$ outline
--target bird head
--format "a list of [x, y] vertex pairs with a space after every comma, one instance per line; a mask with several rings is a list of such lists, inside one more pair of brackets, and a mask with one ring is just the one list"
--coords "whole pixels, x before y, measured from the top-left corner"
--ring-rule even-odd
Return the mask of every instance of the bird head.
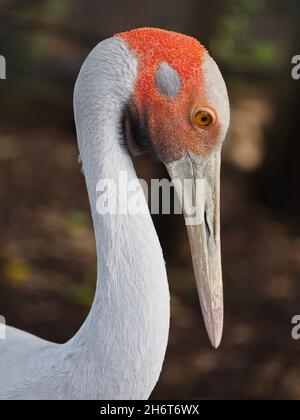
[[[221, 147], [228, 129], [230, 116], [229, 103], [226, 86], [218, 67], [206, 50], [198, 41], [190, 37], [176, 33], [157, 29], [144, 28], [116, 35], [124, 40], [129, 48], [135, 53], [138, 63], [138, 73], [133, 94], [125, 114], [125, 131], [128, 148], [133, 155], [147, 152], [165, 164], [183, 203], [183, 207], [191, 248], [195, 276], [205, 323], [212, 345], [217, 348], [220, 344], [223, 327], [223, 293], [221, 264], [219, 207], [220, 183], [220, 161]], [[184, 187], [186, 179], [192, 182], [192, 194], [185, 194]], [[196, 209], [197, 217], [190, 218], [190, 208]]]

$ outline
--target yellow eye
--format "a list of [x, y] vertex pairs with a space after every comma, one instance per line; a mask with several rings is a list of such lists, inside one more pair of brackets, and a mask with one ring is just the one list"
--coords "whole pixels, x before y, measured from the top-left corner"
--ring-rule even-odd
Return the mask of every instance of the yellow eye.
[[214, 123], [215, 119], [213, 115], [209, 111], [205, 110], [201, 110], [195, 114], [194, 120], [197, 126], [201, 128], [204, 128], [209, 126]]

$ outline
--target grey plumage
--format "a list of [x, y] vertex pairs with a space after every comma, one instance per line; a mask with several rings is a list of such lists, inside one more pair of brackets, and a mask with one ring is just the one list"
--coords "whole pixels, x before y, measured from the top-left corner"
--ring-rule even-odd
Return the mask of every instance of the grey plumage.
[[[7, 327], [7, 340], [0, 340], [0, 399], [147, 399], [159, 378], [167, 344], [169, 328], [169, 293], [166, 272], [162, 252], [150, 214], [118, 216], [114, 215], [101, 216], [96, 212], [97, 192], [96, 188], [98, 180], [108, 178], [118, 182], [119, 171], [126, 171], [129, 180], [137, 179], [131, 158], [121, 142], [122, 113], [132, 94], [137, 72], [137, 60], [121, 39], [111, 38], [99, 44], [90, 54], [82, 68], [75, 87], [74, 104], [78, 143], [88, 190], [96, 239], [98, 264], [96, 293], [90, 314], [77, 334], [67, 344], [59, 345], [48, 342], [19, 330]], [[140, 200], [147, 206], [144, 194], [140, 191]]]
[[177, 71], [171, 67], [168, 63], [162, 62], [157, 70], [156, 75], [156, 83], [157, 87], [161, 94], [167, 98], [175, 98], [179, 93], [181, 88], [181, 84], [180, 77]]

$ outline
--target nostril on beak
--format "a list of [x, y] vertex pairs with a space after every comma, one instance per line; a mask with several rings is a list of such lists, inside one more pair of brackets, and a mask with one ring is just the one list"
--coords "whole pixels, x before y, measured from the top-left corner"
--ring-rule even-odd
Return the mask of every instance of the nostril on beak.
[[207, 211], [205, 210], [204, 214], [204, 218], [206, 234], [207, 244], [208, 244], [211, 234], [211, 231], [208, 221]]

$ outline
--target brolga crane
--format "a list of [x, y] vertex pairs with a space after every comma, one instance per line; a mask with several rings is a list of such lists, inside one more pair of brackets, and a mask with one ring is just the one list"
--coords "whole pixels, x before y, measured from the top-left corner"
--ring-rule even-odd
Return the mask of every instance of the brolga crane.
[[[110, 179], [118, 183], [120, 171], [125, 171], [129, 180], [137, 180], [131, 156], [140, 153], [148, 152], [164, 163], [173, 180], [203, 180], [204, 192], [200, 198], [194, 193], [197, 208], [202, 209], [204, 219], [197, 224], [187, 224], [196, 281], [205, 323], [212, 345], [218, 347], [221, 340], [223, 325], [223, 300], [220, 243], [219, 202], [221, 149], [229, 124], [229, 102], [225, 84], [217, 65], [202, 45], [191, 37], [163, 30], [146, 28], [119, 34], [98, 44], [90, 54], [83, 65], [75, 86], [74, 105], [78, 143], [91, 206], [98, 260], [96, 293], [90, 313], [77, 334], [65, 344], [51, 343], [11, 327], [7, 327], [7, 339], [0, 341], [0, 399], [145, 399], [149, 397], [160, 375], [167, 345], [169, 329], [169, 290], [162, 251], [149, 211], [142, 214], [100, 214], [97, 210], [97, 185], [100, 179]], [[146, 199], [141, 188], [139, 199], [146, 204]]]

